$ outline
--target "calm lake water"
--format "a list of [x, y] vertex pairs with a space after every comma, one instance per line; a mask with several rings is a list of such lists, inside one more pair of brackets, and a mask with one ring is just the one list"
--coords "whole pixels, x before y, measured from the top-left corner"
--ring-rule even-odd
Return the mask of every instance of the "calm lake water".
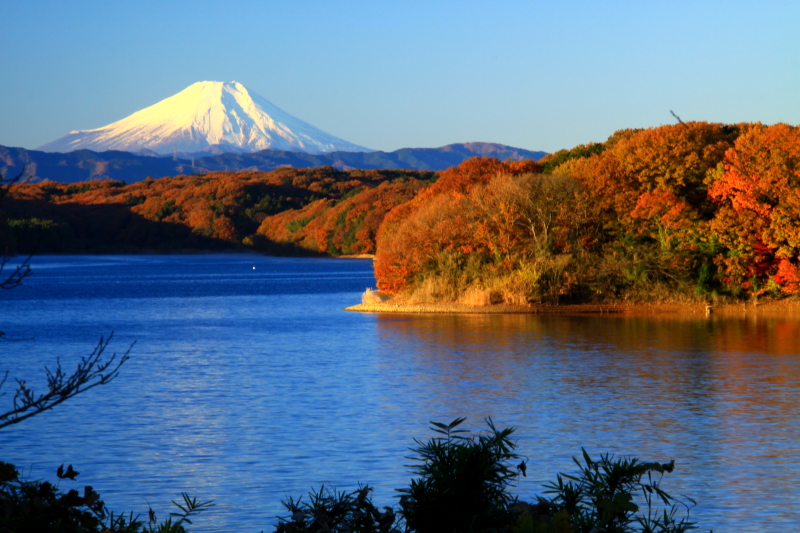
[[[676, 471], [664, 479], [663, 489], [696, 499], [692, 514], [704, 531], [781, 532], [800, 529], [800, 321], [766, 320], [596, 317], [373, 315], [345, 312], [374, 281], [369, 260], [290, 259], [243, 255], [177, 255], [169, 256], [42, 256], [33, 259], [33, 275], [19, 288], [1, 294], [0, 327], [8, 340], [0, 341], [0, 368], [42, 390], [44, 370], [59, 358], [67, 371], [103, 337], [113, 331], [112, 349], [119, 353], [136, 343], [117, 380], [79, 396], [45, 414], [0, 431], [1, 460], [13, 463], [31, 479], [54, 480], [60, 463], [72, 464], [81, 473], [76, 482], [61, 481], [62, 489], [92, 485], [112, 510], [146, 514], [149, 502], [161, 520], [169, 515], [170, 502], [184, 491], [217, 505], [196, 520], [192, 532], [270, 532], [286, 496], [297, 497], [324, 483], [350, 492], [360, 480], [377, 488], [372, 499], [380, 505], [395, 505], [394, 489], [408, 485], [407, 455], [414, 438], [427, 439], [429, 420], [447, 422], [466, 415], [468, 429], [482, 429], [488, 416], [500, 427], [515, 426], [519, 452], [529, 457], [529, 475], [514, 489], [522, 498], [532, 498], [558, 472], [574, 472], [572, 459], [584, 447], [591, 454], [610, 453], [676, 463]], [[0, 408], [9, 409], [14, 386], [7, 384]]]

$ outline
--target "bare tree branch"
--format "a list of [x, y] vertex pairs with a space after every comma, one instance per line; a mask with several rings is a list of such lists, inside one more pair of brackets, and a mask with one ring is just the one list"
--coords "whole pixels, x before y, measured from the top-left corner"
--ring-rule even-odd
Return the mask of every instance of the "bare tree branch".
[[[65, 401], [81, 393], [100, 385], [107, 384], [117, 377], [120, 368], [129, 358], [134, 342], [123, 355], [117, 359], [117, 353], [113, 354], [108, 360], [103, 361], [102, 356], [112, 338], [113, 333], [106, 339], [101, 338], [90, 355], [82, 358], [73, 374], [68, 376], [62, 369], [58, 360], [55, 372], [46, 367], [48, 392], [38, 395], [31, 389], [27, 387], [24, 380], [16, 379], [18, 388], [14, 396], [13, 409], [0, 415], [0, 429], [15, 424], [48, 410]], [[1, 388], [8, 376], [7, 371], [0, 383]]]
[[[33, 253], [30, 254], [20, 265], [16, 266], [13, 272], [3, 277], [3, 273], [10, 259], [7, 246], [0, 263], [0, 289], [11, 289], [20, 285], [23, 279], [31, 274], [30, 263]], [[20, 172], [15, 178], [6, 179], [0, 175], [0, 204], [5, 199], [8, 194], [10, 186], [20, 181], [26, 172], [27, 166], [24, 166]], [[5, 223], [0, 219], [0, 228], [5, 229]]]
[[670, 112], [672, 115], [682, 126], [687, 127], [687, 126], [682, 120], [674, 111], [670, 110]]
[[30, 263], [33, 253], [27, 256], [23, 262], [15, 267], [13, 271], [5, 276], [3, 280], [3, 272], [7, 265], [10, 259], [7, 252], [0, 261], [0, 289], [8, 290], [16, 287], [22, 283], [23, 279], [31, 274]]
[[16, 177], [7, 179], [0, 173], [0, 202], [2, 202], [9, 192], [9, 187], [14, 184], [23, 180], [23, 177], [27, 169], [27, 165], [22, 168], [20, 172]]
[[[32, 389], [28, 388], [24, 380], [16, 379], [17, 387], [13, 400], [13, 409], [0, 415], [0, 429], [23, 421], [31, 417], [48, 410], [73, 397], [97, 386], [107, 384], [117, 377], [120, 368], [129, 358], [133, 343], [119, 359], [116, 353], [104, 361], [102, 357], [113, 335], [113, 331], [106, 339], [101, 338], [90, 355], [82, 358], [73, 374], [67, 375], [63, 370], [58, 359], [54, 372], [45, 366], [48, 392], [37, 395]], [[0, 289], [11, 289], [19, 286], [26, 277], [31, 274], [30, 262], [35, 250], [9, 274], [4, 275], [3, 272], [10, 260], [7, 247], [0, 263]], [[22, 179], [28, 167], [24, 167], [19, 175], [11, 179], [6, 179], [0, 174], [0, 204], [8, 196], [10, 186]], [[5, 385], [9, 372], [5, 372], [0, 380], [0, 389]], [[0, 218], [0, 229], [7, 229], [4, 220]], [[0, 338], [5, 334], [1, 331]]]

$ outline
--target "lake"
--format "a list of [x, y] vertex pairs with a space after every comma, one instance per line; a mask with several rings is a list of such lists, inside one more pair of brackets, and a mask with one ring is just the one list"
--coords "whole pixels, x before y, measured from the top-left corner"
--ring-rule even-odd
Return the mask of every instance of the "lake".
[[[255, 255], [40, 256], [32, 259], [33, 274], [18, 288], [2, 293], [0, 369], [42, 391], [45, 370], [59, 359], [67, 372], [103, 337], [114, 331], [111, 348], [119, 354], [136, 342], [118, 378], [29, 420], [0, 431], [1, 460], [14, 463], [28, 478], [56, 481], [55, 470], [65, 462], [81, 473], [76, 482], [61, 480], [61, 489], [93, 485], [113, 511], [147, 514], [148, 502], [163, 520], [182, 491], [217, 504], [195, 520], [192, 532], [271, 531], [277, 515], [286, 515], [279, 501], [324, 484], [352, 492], [360, 481], [374, 486], [373, 501], [380, 505], [397, 505], [394, 489], [406, 487], [411, 477], [406, 467], [413, 440], [430, 438], [429, 421], [447, 422], [464, 415], [468, 429], [481, 430], [488, 416], [500, 427], [515, 426], [519, 452], [529, 459], [528, 477], [520, 479], [513, 492], [530, 499], [560, 472], [574, 472], [573, 455], [610, 453], [676, 463], [676, 471], [664, 478], [663, 489], [698, 501], [691, 513], [702, 531], [781, 532], [800, 528], [800, 324], [796, 320], [597, 316], [451, 315], [394, 315], [345, 312], [374, 281], [369, 260], [272, 258]], [[10, 409], [15, 385], [6, 383], [1, 409]]]

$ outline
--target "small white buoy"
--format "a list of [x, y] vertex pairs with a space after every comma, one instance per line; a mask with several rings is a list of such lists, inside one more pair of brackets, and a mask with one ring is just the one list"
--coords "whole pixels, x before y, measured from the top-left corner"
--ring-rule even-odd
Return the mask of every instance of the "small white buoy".
[[253, 270], [257, 269], [256, 268], [256, 266], [253, 266]]

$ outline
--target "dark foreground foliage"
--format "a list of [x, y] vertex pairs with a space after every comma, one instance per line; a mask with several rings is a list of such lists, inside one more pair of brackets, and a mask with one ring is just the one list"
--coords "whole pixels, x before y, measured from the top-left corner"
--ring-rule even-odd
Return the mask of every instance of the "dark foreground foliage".
[[497, 430], [492, 422], [488, 419], [489, 431], [483, 435], [465, 436], [465, 430], [457, 429], [465, 418], [458, 418], [449, 424], [433, 423], [432, 429], [443, 437], [436, 437], [424, 442], [417, 440], [411, 459], [416, 463], [411, 471], [419, 477], [412, 480], [410, 487], [400, 490], [402, 513], [408, 529], [421, 532], [434, 531], [493, 531], [499, 525], [511, 522], [510, 504], [514, 503], [514, 498], [506, 491], [518, 473], [510, 468], [510, 463], [519, 457], [513, 452], [515, 445], [510, 439], [513, 429]]
[[[49, 482], [23, 480], [13, 465], [0, 462], [0, 532], [7, 533], [29, 532], [44, 533], [186, 533], [185, 524], [192, 524], [192, 518], [212, 506], [213, 502], [200, 502], [184, 493], [180, 502], [172, 501], [178, 510], [158, 524], [151, 509], [146, 523], [131, 513], [118, 515], [107, 509], [99, 494], [90, 486], [84, 486], [81, 490], [74, 488], [64, 492], [60, 487]], [[59, 480], [74, 481], [79, 474], [71, 464], [65, 469], [62, 464], [57, 473]]]
[[556, 481], [545, 486], [545, 495], [537, 497], [535, 503], [524, 503], [507, 491], [513, 482], [526, 475], [527, 461], [515, 452], [515, 444], [510, 438], [514, 430], [510, 428], [498, 430], [488, 418], [488, 431], [472, 436], [459, 427], [465, 419], [459, 418], [448, 424], [432, 422], [432, 430], [439, 435], [425, 442], [415, 440], [412, 471], [417, 476], [407, 488], [400, 489], [400, 510], [384, 506], [380, 512], [369, 497], [370, 487], [361, 485], [354, 493], [339, 492], [325, 487], [311, 492], [307, 502], [290, 498], [283, 503], [290, 515], [282, 518], [275, 529], [275, 533], [392, 533], [401, 531], [423, 533], [682, 533], [697, 527], [689, 519], [689, 512], [695, 501], [688, 498], [684, 501], [671, 496], [660, 487], [663, 474], [673, 472], [674, 463], [641, 462], [634, 458], [616, 458], [606, 454], [595, 460], [584, 450], [582, 462], [577, 459], [578, 473], [558, 474]]
[[358, 490], [352, 493], [340, 492], [323, 486], [317, 491], [310, 492], [307, 502], [303, 502], [301, 497], [296, 501], [291, 498], [282, 503], [291, 514], [291, 516], [283, 518], [276, 527], [275, 531], [280, 533], [342, 532], [365, 533], [386, 533], [397, 531], [395, 527], [397, 517], [393, 508], [387, 506], [381, 511], [373, 504], [369, 495], [373, 488], [361, 484]]
[[[515, 452], [512, 427], [500, 430], [487, 418], [488, 430], [473, 436], [460, 428], [464, 418], [459, 418], [448, 424], [432, 423], [437, 436], [427, 441], [414, 441], [411, 470], [416, 476], [408, 487], [400, 489], [399, 508], [375, 506], [370, 496], [371, 487], [362, 484], [354, 492], [341, 492], [326, 486], [309, 493], [306, 500], [289, 498], [283, 503], [289, 514], [279, 519], [274, 533], [547, 533], [683, 533], [697, 527], [689, 519], [689, 511], [695, 502], [688, 497], [684, 501], [673, 497], [661, 488], [662, 476], [674, 470], [674, 463], [642, 462], [634, 458], [616, 458], [607, 454], [593, 460], [584, 449], [581, 460], [574, 458], [578, 472], [559, 475], [533, 503], [521, 501], [507, 491], [527, 470], [527, 461]], [[71, 484], [79, 474], [71, 465], [58, 467], [58, 483], [23, 480], [13, 465], [0, 462], [0, 532], [87, 533], [184, 533], [197, 515], [213, 506], [213, 502], [200, 502], [184, 493], [181, 501], [172, 501], [178, 509], [159, 524], [151, 508], [145, 521], [132, 513], [119, 515], [107, 509], [99, 494], [90, 486], [62, 489], [60, 483]]]

